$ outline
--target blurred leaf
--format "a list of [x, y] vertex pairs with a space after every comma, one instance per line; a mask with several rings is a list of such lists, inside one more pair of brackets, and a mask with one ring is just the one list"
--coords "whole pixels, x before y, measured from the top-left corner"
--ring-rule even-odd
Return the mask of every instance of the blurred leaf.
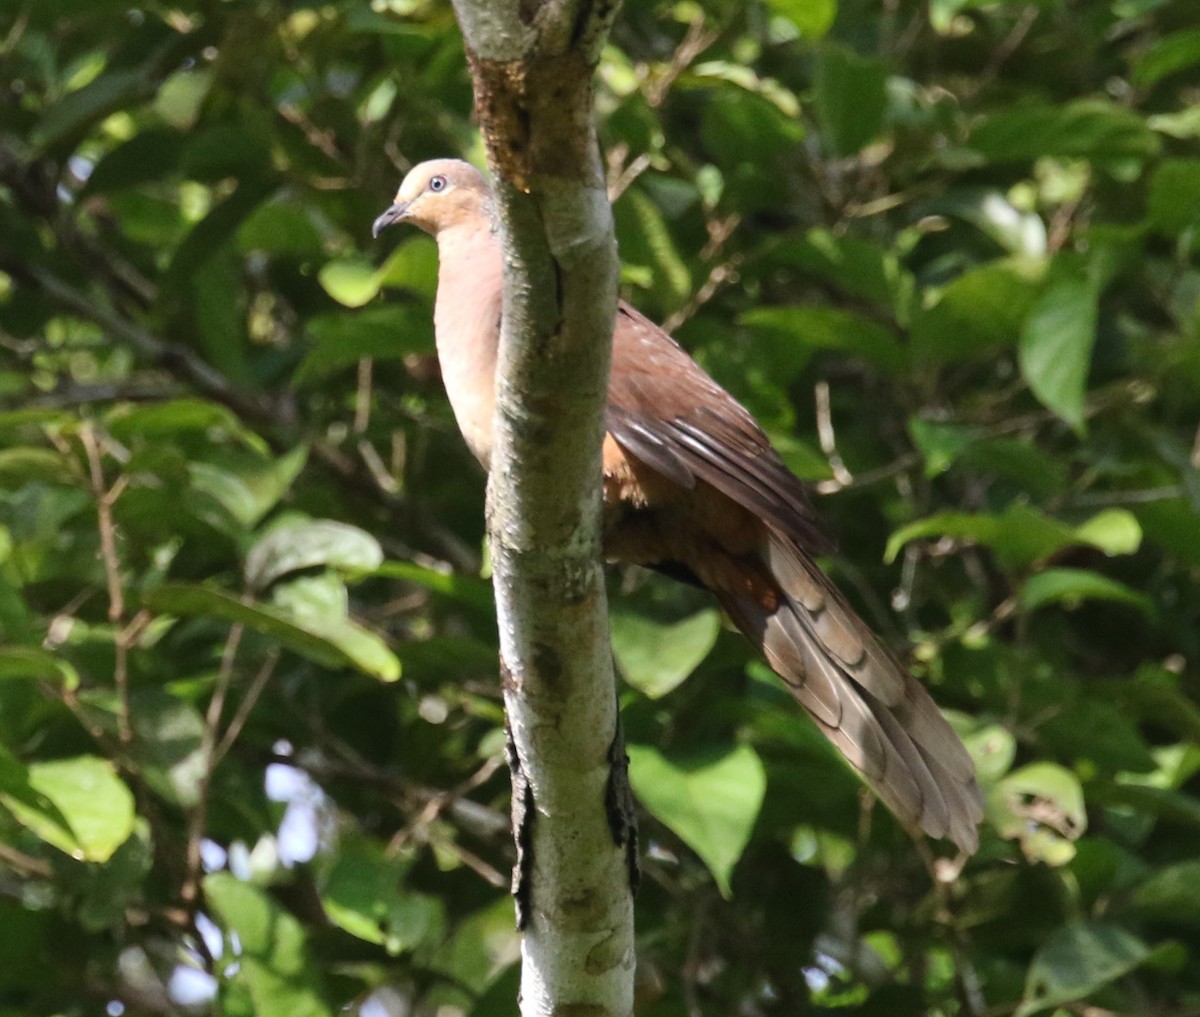
[[394, 681], [399, 677], [400, 667], [398, 660], [377, 636], [341, 618], [297, 617], [275, 608], [245, 602], [230, 594], [211, 587], [183, 583], [168, 583], [147, 592], [143, 598], [144, 605], [151, 610], [172, 615], [214, 618], [240, 624], [277, 640], [284, 646], [320, 664], [331, 667], [352, 666], [383, 681]]
[[1068, 863], [1074, 855], [1073, 842], [1087, 829], [1087, 817], [1082, 789], [1076, 776], [1059, 765], [1047, 762], [1036, 762], [1019, 768], [998, 781], [988, 797], [988, 815], [998, 833], [1004, 838], [1018, 840], [1027, 859], [1057, 866]]
[[768, 6], [776, 13], [794, 24], [802, 37], [808, 40], [815, 41], [821, 39], [827, 32], [833, 23], [837, 12], [836, 0], [767, 0]]
[[235, 933], [240, 947], [237, 964], [229, 968], [227, 977], [245, 986], [253, 1000], [255, 1014], [264, 1017], [329, 1017], [334, 1011], [323, 999], [317, 967], [312, 962], [303, 925], [262, 891], [227, 874], [217, 873], [204, 878], [204, 893], [208, 904], [227, 937]]
[[77, 690], [80, 683], [79, 674], [70, 662], [57, 655], [36, 647], [0, 647], [0, 680], [12, 678], [39, 679], [59, 684], [69, 691]]
[[154, 94], [155, 84], [147, 66], [108, 71], [83, 87], [66, 95], [41, 118], [30, 140], [37, 149], [46, 150], [53, 148], [93, 122], [124, 106], [131, 105]]
[[964, 738], [964, 742], [976, 766], [977, 779], [986, 784], [997, 781], [1005, 775], [1010, 769], [1016, 754], [1016, 739], [1006, 728], [995, 724], [984, 727]]
[[755, 750], [744, 744], [725, 754], [669, 758], [650, 746], [628, 745], [631, 784], [641, 803], [694, 850], [707, 865], [724, 897], [731, 898], [731, 874], [750, 837], [766, 788], [766, 772]]
[[1154, 608], [1148, 597], [1117, 581], [1091, 571], [1066, 568], [1052, 568], [1035, 574], [1026, 580], [1019, 593], [1019, 603], [1024, 610], [1032, 611], [1049, 604], [1061, 603], [1070, 608], [1076, 607], [1084, 600], [1105, 600], [1126, 603], [1137, 608], [1149, 617], [1154, 617]]
[[986, 120], [972, 132], [968, 144], [991, 161], [1031, 160], [1047, 156], [1080, 157], [1098, 160], [1115, 157], [1149, 158], [1159, 153], [1160, 141], [1136, 112], [1099, 99], [1078, 99], [1059, 106], [1031, 106], [999, 112]]
[[614, 610], [611, 616], [613, 649], [622, 673], [627, 681], [652, 699], [661, 698], [680, 685], [704, 659], [715, 643], [720, 630], [720, 616], [716, 610], [705, 610], [673, 623], [660, 623], [642, 614]]
[[276, 257], [314, 257], [320, 255], [323, 249], [321, 233], [313, 222], [311, 214], [304, 209], [281, 200], [265, 202], [256, 207], [238, 227], [235, 244], [240, 252], [262, 251]]
[[240, 227], [257, 207], [270, 196], [277, 187], [275, 179], [244, 178], [230, 195], [215, 205], [189, 232], [176, 249], [165, 272], [164, 287], [176, 293], [185, 293], [189, 291], [194, 280], [194, 274], [220, 252], [232, 244]]
[[650, 265], [654, 273], [655, 286], [665, 307], [674, 309], [682, 305], [691, 292], [692, 285], [690, 273], [675, 244], [662, 213], [641, 188], [635, 186], [629, 189], [626, 198], [632, 208], [644, 251], [648, 254]]
[[1155, 170], [1150, 182], [1148, 205], [1148, 220], [1154, 228], [1169, 236], [1178, 236], [1186, 230], [1200, 228], [1200, 159], [1170, 159], [1162, 162]]
[[1047, 237], [1045, 225], [1037, 214], [1017, 209], [1005, 195], [997, 191], [960, 188], [922, 204], [922, 213], [955, 216], [973, 225], [1011, 255], [1030, 258], [1044, 257], [1047, 252]]
[[84, 190], [85, 194], [107, 193], [134, 187], [155, 181], [171, 174], [178, 165], [181, 152], [181, 137], [175, 130], [151, 129], [140, 132], [102, 157], [89, 175]]
[[1168, 76], [1200, 64], [1200, 28], [1191, 28], [1169, 34], [1157, 40], [1139, 55], [1134, 63], [1132, 77], [1134, 83], [1143, 87], [1153, 85]]
[[961, 453], [979, 438], [981, 432], [976, 428], [912, 418], [909, 422], [909, 434], [925, 462], [925, 476], [931, 478], [942, 474], [951, 466]]
[[[208, 759], [202, 748], [205, 726], [204, 720], [196, 706], [156, 688], [141, 688], [131, 695], [131, 722], [135, 737], [135, 751], [141, 774], [154, 791], [168, 800], [188, 808], [197, 804]], [[111, 726], [114, 735], [117, 729], [114, 716]]]
[[904, 351], [897, 338], [890, 330], [852, 313], [825, 307], [760, 307], [749, 311], [741, 317], [740, 322], [753, 328], [785, 338], [799, 350], [816, 348], [836, 350], [860, 356], [887, 373], [897, 373], [905, 363]]
[[1045, 266], [1042, 261], [1006, 259], [989, 263], [964, 273], [942, 290], [935, 303], [915, 316], [912, 327], [913, 358], [921, 363], [944, 364], [979, 356], [1017, 343], [1027, 313], [1037, 298]]
[[383, 552], [375, 538], [359, 528], [331, 520], [297, 520], [275, 526], [252, 546], [246, 557], [244, 573], [247, 584], [254, 589], [264, 589], [281, 576], [291, 572], [322, 565], [347, 571], [360, 570], [369, 571], [378, 567], [383, 561]]
[[356, 363], [365, 357], [380, 359], [399, 359], [415, 352], [421, 353], [433, 351], [433, 330], [431, 316], [426, 308], [393, 304], [365, 309], [354, 314], [334, 314], [315, 317], [309, 320], [308, 331], [316, 345], [297, 369], [294, 380], [297, 385], [312, 384], [332, 372]]
[[1024, 995], [1016, 1017], [1025, 1017], [1062, 1004], [1081, 1000], [1138, 967], [1148, 956], [1149, 950], [1141, 940], [1119, 926], [1109, 922], [1075, 922], [1056, 931], [1037, 952], [1029, 969]]
[[1142, 537], [1142, 530], [1135, 516], [1126, 509], [1105, 509], [1075, 528], [1075, 537], [1078, 541], [1097, 547], [1109, 556], [1129, 554], [1135, 553], [1141, 545]]
[[1002, 515], [943, 512], [908, 524], [893, 533], [886, 544], [885, 561], [894, 561], [902, 548], [911, 541], [931, 536], [943, 536], [964, 539], [993, 548], [1002, 562], [1017, 567], [1030, 564], [1073, 544], [1081, 543], [1096, 547], [1110, 555], [1131, 553], [1139, 547], [1141, 532], [1135, 518], [1127, 510], [1106, 509], [1079, 526], [1072, 527], [1026, 506], [1014, 502]]
[[133, 795], [118, 776], [112, 762], [93, 756], [80, 756], [70, 759], [31, 763], [28, 768], [29, 784], [37, 794], [45, 796], [57, 812], [53, 813], [32, 807], [28, 802], [6, 794], [0, 795], [0, 800], [17, 820], [42, 839], [77, 859], [104, 863], [133, 832], [135, 816]]
[[211, 462], [197, 461], [188, 464], [194, 489], [211, 497], [224, 507], [236, 521], [247, 528], [253, 527], [276, 506], [303, 468], [307, 460], [308, 451], [305, 446], [300, 446], [276, 459], [269, 459], [256, 455], [225, 455]]
[[905, 326], [909, 323], [916, 287], [914, 277], [902, 264], [896, 254], [877, 245], [850, 235], [840, 235], [819, 227], [809, 230], [802, 241], [786, 243], [778, 252], [780, 258], [822, 278], [843, 292], [863, 298], [889, 310], [899, 325]]
[[882, 128], [887, 102], [885, 89], [887, 72], [880, 61], [859, 56], [850, 50], [838, 45], [826, 44], [818, 52], [814, 69], [813, 90], [814, 108], [822, 130], [822, 138], [827, 149], [834, 155], [851, 155], [875, 138]]
[[355, 840], [341, 846], [320, 888], [322, 905], [331, 920], [345, 931], [363, 940], [383, 946], [393, 955], [437, 941], [444, 933], [444, 907], [439, 898], [404, 890], [404, 877], [409, 865], [364, 841]]
[[1022, 329], [1018, 353], [1022, 374], [1039, 400], [1081, 434], [1084, 429], [1084, 395], [1096, 332], [1099, 293], [1096, 283], [1087, 277], [1063, 279], [1053, 284], [1040, 297], [1031, 309]]
[[318, 279], [323, 289], [335, 300], [348, 307], [357, 308], [369, 303], [379, 292], [382, 281], [374, 266], [361, 258], [345, 258], [327, 262], [318, 273]]
[[1156, 871], [1137, 888], [1132, 897], [1132, 906], [1141, 919], [1173, 925], [1200, 926], [1200, 860], [1190, 860], [1171, 865]]

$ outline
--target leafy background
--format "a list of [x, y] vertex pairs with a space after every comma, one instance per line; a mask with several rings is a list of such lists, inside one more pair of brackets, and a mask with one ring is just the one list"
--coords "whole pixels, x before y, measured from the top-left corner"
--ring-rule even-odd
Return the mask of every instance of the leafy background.
[[[639, 1014], [1200, 1014], [1200, 710], [1196, 703], [1200, 586], [1200, 260], [1200, 35], [1189, 0], [629, 1], [602, 62], [597, 101], [630, 298], [669, 327], [760, 418], [796, 471], [812, 481], [844, 551], [828, 568], [952, 714], [976, 756], [989, 804], [981, 851], [969, 861], [907, 837], [870, 800], [707, 601], [640, 573], [613, 572], [614, 640], [644, 833], [646, 880], [639, 901]], [[304, 1017], [351, 1006], [367, 1016], [512, 1014], [518, 946], [506, 893], [509, 846], [493, 624], [481, 553], [482, 479], [456, 436], [431, 355], [434, 249], [415, 233], [372, 244], [368, 227], [412, 162], [440, 154], [480, 156], [460, 38], [447, 4], [428, 1], [27, 0], [0, 11], [0, 1002], [4, 1015], [221, 1012]]]

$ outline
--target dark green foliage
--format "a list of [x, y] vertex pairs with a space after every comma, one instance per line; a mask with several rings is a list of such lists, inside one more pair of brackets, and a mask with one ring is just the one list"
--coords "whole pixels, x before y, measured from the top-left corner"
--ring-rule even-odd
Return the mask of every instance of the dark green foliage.
[[[860, 610], [933, 689], [974, 752], [989, 805], [980, 854], [965, 861], [903, 835], [698, 592], [643, 573], [613, 573], [614, 640], [635, 785], [643, 797], [644, 884], [638, 907], [640, 1015], [1200, 1013], [1200, 445], [1200, 90], [1200, 41], [1191, 0], [671, 3], [629, 0], [601, 70], [596, 116], [615, 185], [627, 296], [662, 321], [760, 418], [793, 468], [812, 483], [844, 554], [828, 566]], [[372, 998], [376, 1014], [513, 1014], [518, 943], [506, 890], [511, 861], [493, 616], [481, 562], [483, 480], [457, 437], [432, 360], [433, 247], [425, 237], [368, 237], [407, 166], [436, 154], [480, 157], [460, 39], [448, 6], [407, 0], [145, 4], [19, 0], [0, 11], [0, 1004], [4, 1014], [166, 1013], [326, 1015]]]

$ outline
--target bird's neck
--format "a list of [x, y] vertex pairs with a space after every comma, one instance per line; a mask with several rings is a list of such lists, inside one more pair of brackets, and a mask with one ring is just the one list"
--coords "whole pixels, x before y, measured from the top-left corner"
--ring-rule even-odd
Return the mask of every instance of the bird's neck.
[[499, 240], [486, 225], [465, 224], [442, 229], [438, 234], [439, 274], [434, 320], [437, 350], [445, 388], [459, 427], [473, 454], [487, 468], [491, 456], [494, 404], [494, 383], [499, 340], [503, 277], [503, 259]]

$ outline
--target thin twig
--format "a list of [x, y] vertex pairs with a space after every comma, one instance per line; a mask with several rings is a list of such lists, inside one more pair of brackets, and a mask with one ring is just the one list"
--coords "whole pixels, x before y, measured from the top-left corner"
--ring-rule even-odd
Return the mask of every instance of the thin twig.
[[187, 849], [187, 874], [181, 890], [181, 899], [191, 911], [198, 905], [200, 877], [202, 865], [201, 844], [207, 823], [208, 808], [212, 779], [216, 764], [215, 748], [218, 742], [218, 730], [225, 700], [231, 683], [236, 657], [244, 631], [242, 624], [236, 624], [231, 627], [222, 650], [221, 659], [215, 687], [206, 712], [204, 728], [201, 738], [200, 751], [205, 763], [203, 772], [198, 783], [197, 800], [189, 819]]
[[114, 627], [114, 678], [119, 704], [117, 719], [119, 741], [125, 747], [132, 741], [131, 712], [128, 679], [128, 655], [129, 643], [123, 631], [125, 608], [113, 507], [127, 483], [128, 477], [123, 474], [111, 487], [107, 489], [94, 424], [87, 422], [82, 425], [79, 434], [88, 462], [91, 485], [96, 500], [101, 559], [105, 571], [109, 602], [108, 618]]
[[854, 477], [846, 467], [837, 449], [830, 404], [830, 390], [827, 381], [818, 381], [814, 388], [819, 442], [830, 466], [833, 476], [832, 480], [822, 482], [816, 486], [820, 493], [833, 493], [853, 484]]
[[9, 845], [0, 842], [0, 863], [4, 864], [23, 876], [44, 879], [49, 879], [53, 877], [53, 869], [51, 865], [42, 859], [27, 854]]
[[248, 688], [246, 693], [230, 721], [219, 743], [214, 750], [214, 767], [225, 756], [240, 734], [256, 702], [272, 676], [281, 656], [281, 650], [277, 648], [271, 651]]

